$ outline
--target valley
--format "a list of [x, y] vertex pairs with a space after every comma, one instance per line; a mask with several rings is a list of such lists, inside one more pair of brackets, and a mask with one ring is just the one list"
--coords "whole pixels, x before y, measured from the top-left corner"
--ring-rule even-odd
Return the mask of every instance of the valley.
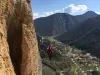
[[[48, 73], [48, 74], [54, 73], [51, 75], [95, 75], [94, 72], [98, 73], [98, 75], [100, 74], [100, 59], [96, 57], [91, 55], [91, 54], [76, 48], [72, 46], [67, 45], [58, 41], [52, 37], [51, 37], [49, 37], [44, 39], [48, 39], [52, 43], [54, 47], [56, 47], [53, 53], [53, 56], [51, 61], [49, 60], [47, 55], [44, 57], [42, 59], [43, 64], [45, 64], [45, 67], [43, 67], [44, 69], [42, 70], [44, 70], [43, 72], [44, 74], [42, 75], [46, 75]], [[54, 72], [49, 73], [50, 69], [49, 71], [46, 71], [47, 73], [45, 73], [45, 69], [47, 70], [47, 66], [48, 67], [50, 68], [51, 66], [51, 71], [52, 71]], [[52, 38], [52, 41], [51, 39]]]
[[[100, 16], [94, 12], [90, 11], [87, 12], [81, 15], [74, 16], [64, 13], [60, 13], [54, 14], [50, 16], [42, 18], [37, 19], [34, 21], [35, 25], [36, 31], [39, 35], [43, 44], [51, 43], [54, 48], [55, 48], [52, 55], [52, 60], [49, 60], [48, 55], [46, 51], [48, 46], [44, 46], [44, 48], [39, 47], [40, 49], [40, 54], [42, 58], [43, 65], [43, 75], [46, 75], [47, 73], [45, 73], [45, 70], [47, 70], [47, 67], [50, 71], [51, 68], [51, 73], [48, 74], [54, 73], [52, 75], [96, 75], [100, 75], [100, 45], [99, 47], [100, 41]], [[41, 42], [39, 43], [40, 45], [41, 43]], [[46, 71], [46, 72], [50, 72], [48, 71]], [[42, 28], [41, 26], [42, 24]]]

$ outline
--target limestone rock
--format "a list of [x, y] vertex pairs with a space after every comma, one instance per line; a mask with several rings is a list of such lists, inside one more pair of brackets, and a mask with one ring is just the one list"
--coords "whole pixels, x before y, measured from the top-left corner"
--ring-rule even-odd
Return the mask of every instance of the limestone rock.
[[0, 75], [15, 75], [12, 63], [11, 64], [11, 60], [9, 54], [9, 47], [7, 41], [7, 36], [6, 33], [7, 35], [6, 28], [6, 19], [5, 19], [7, 15], [9, 8], [11, 8], [12, 4], [11, 5], [10, 0], [9, 1], [7, 0], [0, 0]]
[[39, 64], [41, 63], [39, 57], [37, 42], [34, 25], [33, 24], [31, 5], [30, 2], [32, 1], [28, 0], [0, 0], [0, 75], [31, 75], [38, 75], [42, 74], [40, 68]]

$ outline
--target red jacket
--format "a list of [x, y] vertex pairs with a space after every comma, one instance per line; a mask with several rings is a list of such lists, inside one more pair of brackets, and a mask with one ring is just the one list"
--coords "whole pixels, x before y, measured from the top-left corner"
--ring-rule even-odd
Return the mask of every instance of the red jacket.
[[48, 52], [49, 54], [52, 53], [53, 49], [53, 47], [49, 46], [48, 48]]

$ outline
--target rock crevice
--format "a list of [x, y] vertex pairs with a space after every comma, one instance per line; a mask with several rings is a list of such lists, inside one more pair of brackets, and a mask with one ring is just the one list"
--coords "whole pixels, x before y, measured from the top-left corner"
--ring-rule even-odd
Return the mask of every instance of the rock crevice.
[[37, 43], [36, 38], [35, 29], [33, 24], [32, 13], [30, 2], [32, 2], [29, 0], [0, 0], [0, 75], [39, 75], [39, 66], [38, 66], [40, 61], [39, 56]]

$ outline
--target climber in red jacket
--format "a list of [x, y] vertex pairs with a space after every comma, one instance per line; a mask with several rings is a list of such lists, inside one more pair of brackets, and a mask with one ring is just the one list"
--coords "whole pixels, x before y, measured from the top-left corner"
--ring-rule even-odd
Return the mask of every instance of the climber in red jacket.
[[49, 45], [47, 50], [49, 51], [47, 51], [48, 53], [49, 60], [51, 60], [52, 56], [52, 53], [54, 49], [54, 47], [50, 45], [50, 47]]

